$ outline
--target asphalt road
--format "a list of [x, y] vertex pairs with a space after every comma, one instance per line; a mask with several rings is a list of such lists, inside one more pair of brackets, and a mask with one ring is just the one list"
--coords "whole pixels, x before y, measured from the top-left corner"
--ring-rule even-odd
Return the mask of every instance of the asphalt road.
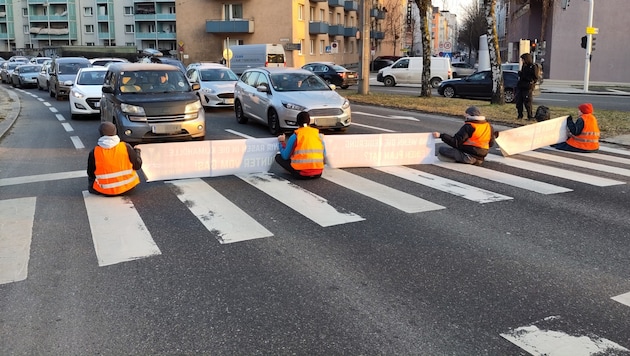
[[[67, 101], [57, 102], [38, 90], [16, 90], [22, 101], [22, 111], [12, 130], [0, 142], [0, 274], [3, 278], [21, 256], [29, 256], [25, 264], [0, 285], [0, 348], [3, 354], [107, 355], [140, 354], [275, 354], [510, 355], [551, 354], [565, 346], [571, 355], [607, 354], [630, 355], [630, 292], [628, 184], [630, 180], [630, 151], [610, 145], [598, 155], [584, 156], [545, 150], [510, 157], [516, 165], [501, 160], [497, 151], [480, 167], [431, 164], [409, 166], [418, 181], [402, 178], [399, 172], [368, 168], [348, 168], [341, 183], [326, 179], [293, 182], [282, 191], [266, 194], [264, 187], [243, 177], [229, 176], [197, 179], [190, 196], [180, 181], [142, 183], [125, 199], [90, 199], [84, 196], [86, 155], [97, 139], [98, 119], [71, 121]], [[457, 119], [355, 105], [348, 135], [399, 132], [455, 131], [462, 123]], [[251, 218], [269, 232], [268, 236], [223, 244], [220, 230], [203, 224], [213, 216], [196, 212], [215, 202], [234, 204], [243, 214], [229, 224], [246, 226]], [[265, 128], [255, 124], [239, 125], [230, 110], [207, 110], [208, 140], [269, 136]], [[126, 247], [117, 253], [142, 250], [135, 245], [140, 235], [149, 238], [152, 253], [132, 255], [127, 261], [102, 265], [98, 264], [112, 239]], [[327, 225], [316, 219], [315, 205], [287, 203], [296, 195], [330, 208], [326, 218], [353, 217], [352, 221]], [[431, 203], [424, 211], [408, 212], [400, 207], [408, 201]], [[274, 166], [268, 183], [290, 181], [290, 177]], [[116, 227], [103, 219], [127, 221]], [[376, 200], [382, 191], [392, 199]], [[370, 189], [358, 192], [365, 183]], [[208, 202], [201, 198], [214, 193]]]

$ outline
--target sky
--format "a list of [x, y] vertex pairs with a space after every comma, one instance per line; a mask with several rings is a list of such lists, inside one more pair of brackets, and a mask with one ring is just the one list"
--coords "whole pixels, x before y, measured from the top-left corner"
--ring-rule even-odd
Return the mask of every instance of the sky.
[[477, 0], [432, 0], [432, 5], [440, 8], [440, 10], [446, 10], [457, 15], [460, 17], [464, 11], [464, 7], [465, 8], [469, 7], [472, 2]]

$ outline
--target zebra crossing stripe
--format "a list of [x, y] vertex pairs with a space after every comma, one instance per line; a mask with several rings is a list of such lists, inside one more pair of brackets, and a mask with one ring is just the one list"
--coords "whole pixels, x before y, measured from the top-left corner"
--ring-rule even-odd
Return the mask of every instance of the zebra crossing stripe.
[[330, 168], [326, 167], [321, 177], [341, 186], [391, 206], [407, 213], [413, 213], [445, 209], [445, 207], [420, 198], [367, 179], [340, 169]]
[[341, 207], [333, 207], [323, 198], [271, 173], [255, 173], [257, 174], [239, 175], [236, 176], [299, 213], [323, 227], [325, 227], [366, 220], [364, 218], [351, 212], [345, 210]]
[[623, 294], [610, 298], [612, 299], [627, 306], [630, 306], [630, 292]]
[[166, 182], [177, 188], [173, 189], [178, 197], [208, 230], [216, 234], [218, 240], [221, 244], [238, 242], [258, 238], [271, 237], [273, 234], [213, 188], [200, 179], [188, 179]]
[[1, 224], [0, 235], [0, 284], [4, 284], [24, 280], [27, 278], [31, 244], [36, 202], [36, 197], [27, 197], [23, 198], [0, 200], [0, 220]]
[[601, 187], [626, 184], [624, 183], [626, 182], [586, 174], [578, 172], [526, 161], [518, 159], [498, 156], [499, 155], [490, 154], [485, 157], [485, 161], [490, 161], [497, 162], [504, 165], [543, 174], [557, 177], [582, 183]]
[[514, 199], [511, 197], [507, 196], [472, 186], [459, 182], [403, 166], [387, 166], [385, 167], [374, 167], [378, 170], [419, 184], [476, 202], [481, 203], [487, 203]]
[[539, 181], [506, 173], [472, 165], [446, 162], [437, 162], [433, 165], [451, 170], [471, 175], [523, 189], [546, 195], [573, 191], [571, 189]]
[[106, 266], [162, 254], [152, 237], [130, 199], [124, 197], [107, 197], [91, 194], [87, 191], [82, 191], [92, 234], [93, 242], [99, 266]]
[[630, 169], [628, 169], [596, 163], [591, 162], [583, 160], [574, 159], [562, 156], [550, 154], [539, 152], [526, 152], [521, 154], [529, 157], [561, 163], [578, 167], [619, 175], [623, 176], [630, 177]]
[[0, 186], [6, 186], [40, 182], [45, 181], [68, 179], [74, 178], [87, 177], [86, 170], [82, 170], [78, 171], [72, 171], [55, 173], [36, 175], [17, 177], [8, 178], [4, 178], [0, 179]]
[[[629, 165], [630, 167], [630, 159], [622, 157], [612, 155], [597, 153], [587, 153], [573, 152], [563, 151], [563, 153], [567, 153], [573, 155], [586, 158], [591, 158], [600, 160], [605, 161], [612, 162]], [[541, 149], [558, 152], [555, 148], [545, 147]], [[627, 151], [626, 154], [630, 154]]]

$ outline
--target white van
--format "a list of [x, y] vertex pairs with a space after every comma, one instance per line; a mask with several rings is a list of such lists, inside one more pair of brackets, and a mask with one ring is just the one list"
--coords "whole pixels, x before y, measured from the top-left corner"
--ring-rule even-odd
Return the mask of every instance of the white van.
[[232, 56], [228, 63], [228, 67], [232, 69], [237, 75], [241, 75], [246, 69], [260, 67], [286, 67], [286, 56], [283, 46], [279, 44], [253, 44], [249, 45], [243, 45], [231, 46], [230, 49]]
[[[377, 75], [377, 81], [383, 82], [385, 86], [391, 87], [400, 84], [422, 84], [423, 57], [402, 57], [390, 66], [380, 69]], [[432, 87], [437, 88], [442, 80], [452, 79], [452, 70], [449, 57], [431, 57], [431, 74], [430, 83]]]

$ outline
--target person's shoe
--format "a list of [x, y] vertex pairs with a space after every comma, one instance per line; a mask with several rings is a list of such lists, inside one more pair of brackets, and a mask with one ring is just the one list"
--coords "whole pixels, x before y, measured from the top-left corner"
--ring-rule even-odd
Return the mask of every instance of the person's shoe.
[[523, 116], [519, 116], [518, 115], [517, 120], [519, 120], [523, 119]]
[[472, 164], [476, 166], [481, 166], [484, 161], [479, 159], [475, 159], [477, 160]]

